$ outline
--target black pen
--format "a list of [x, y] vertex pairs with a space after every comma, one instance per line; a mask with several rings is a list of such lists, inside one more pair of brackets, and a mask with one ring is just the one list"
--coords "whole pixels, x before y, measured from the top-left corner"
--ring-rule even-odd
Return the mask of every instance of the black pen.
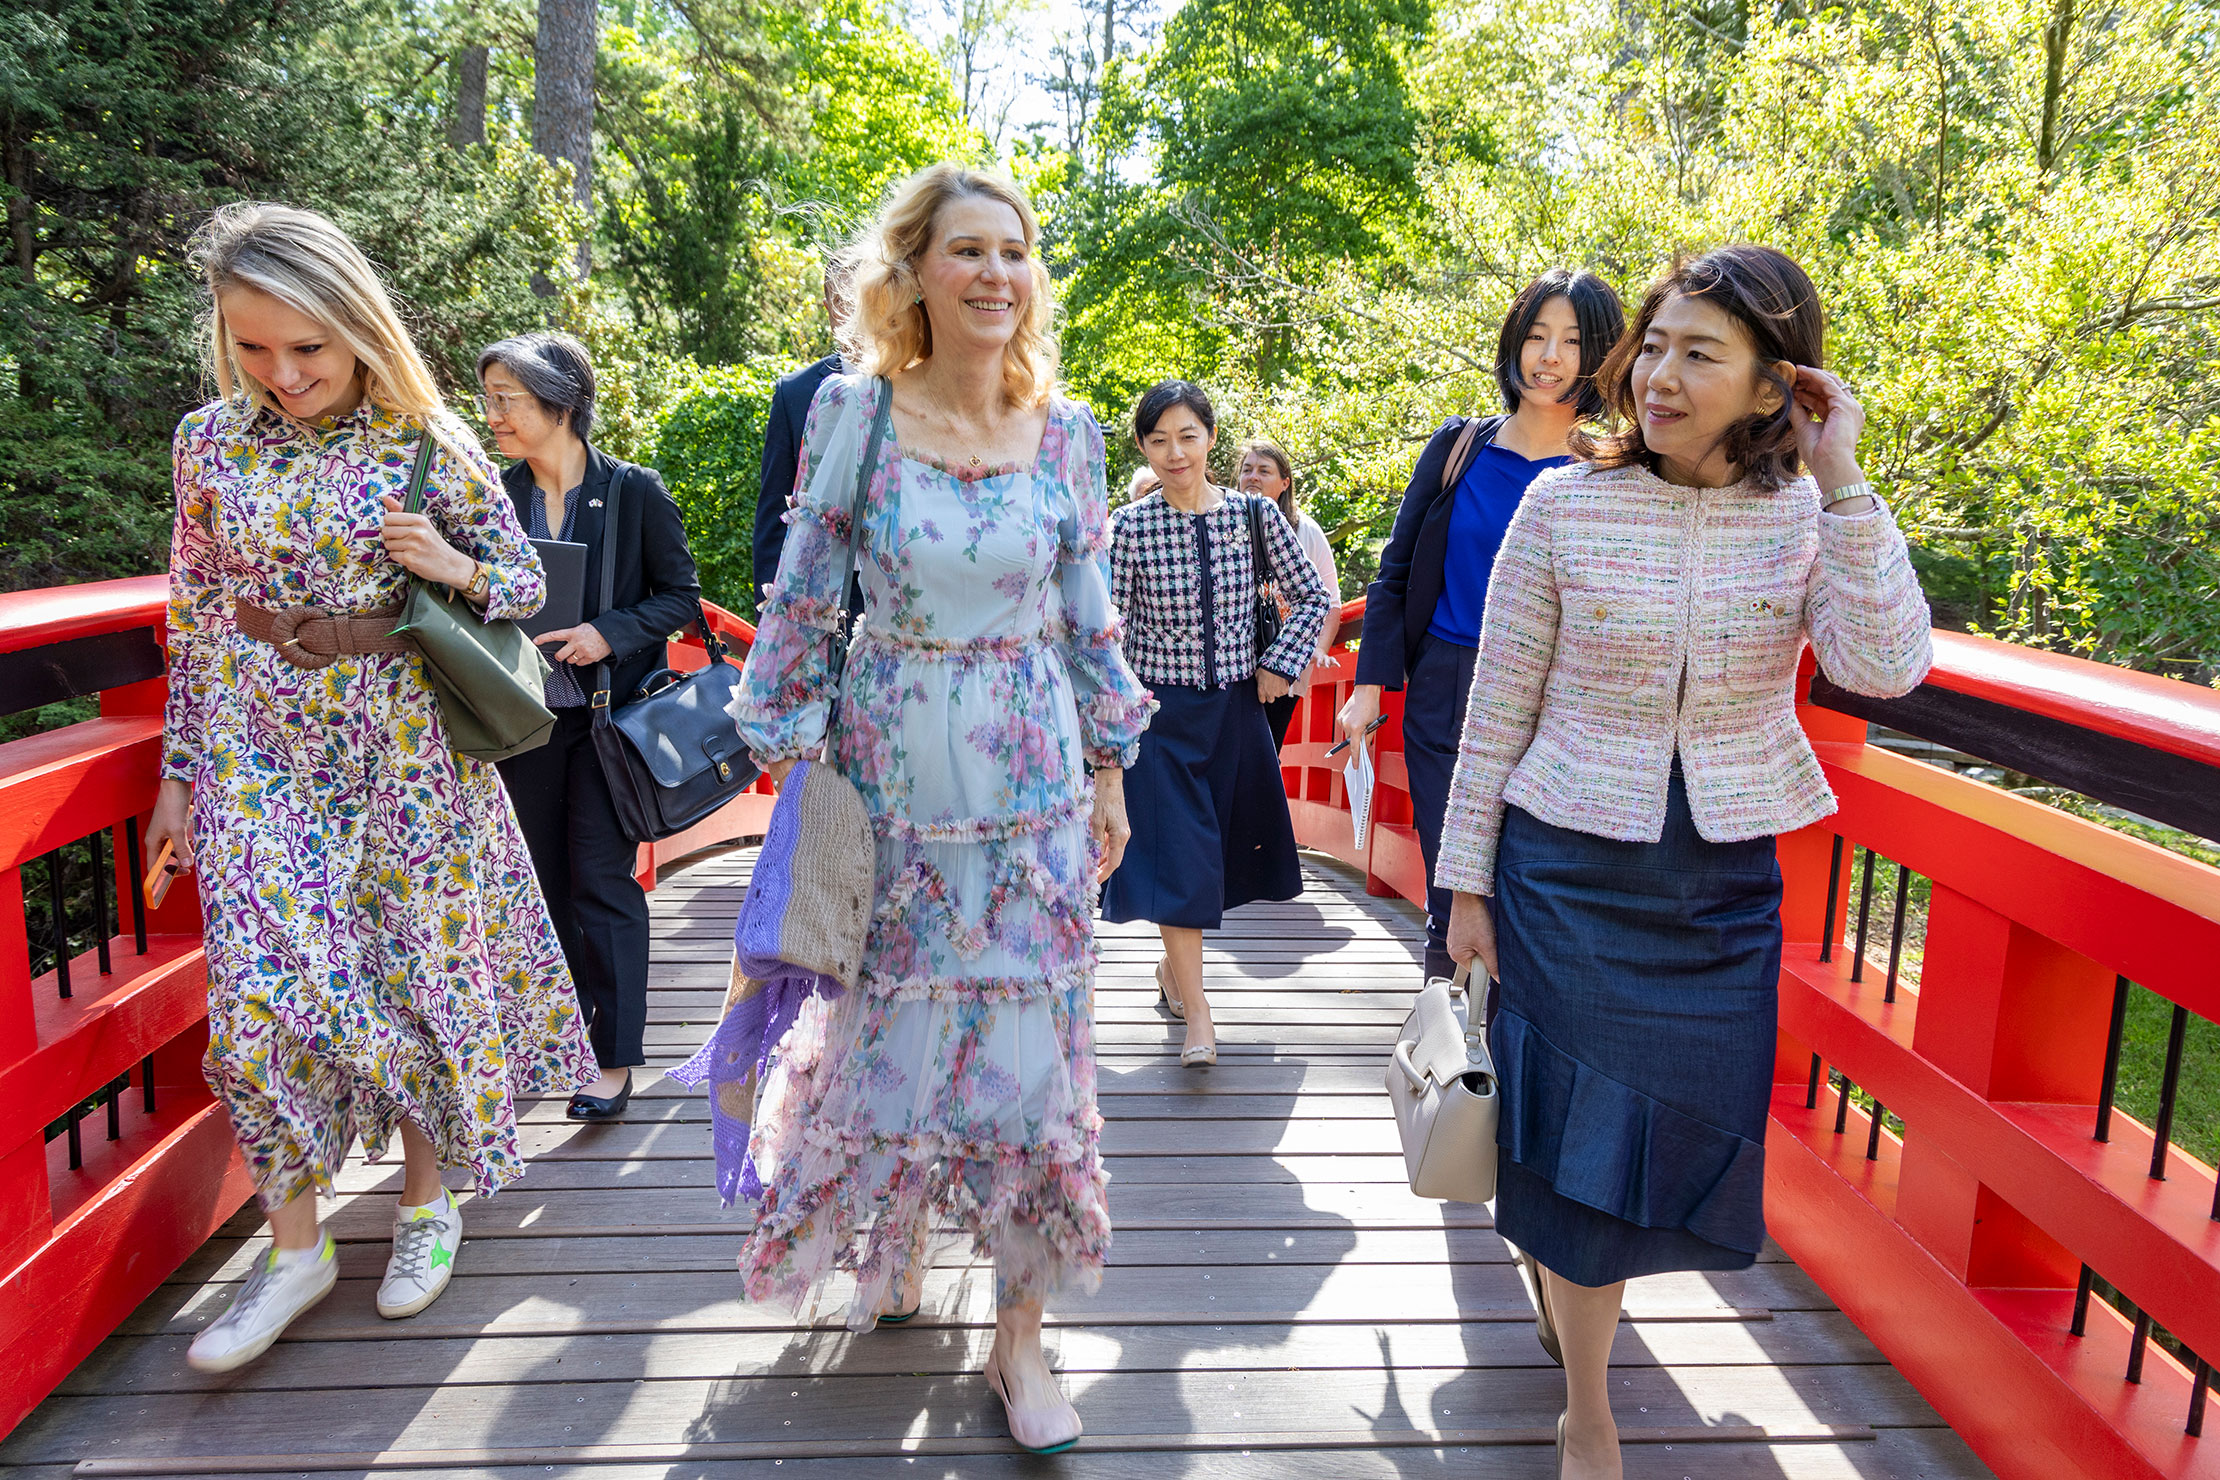
[[[1367, 737], [1385, 723], [1387, 716], [1383, 714], [1369, 723], [1361, 733]], [[1324, 754], [1326, 758], [1330, 758], [1350, 745], [1350, 739], [1344, 739], [1333, 744]]]

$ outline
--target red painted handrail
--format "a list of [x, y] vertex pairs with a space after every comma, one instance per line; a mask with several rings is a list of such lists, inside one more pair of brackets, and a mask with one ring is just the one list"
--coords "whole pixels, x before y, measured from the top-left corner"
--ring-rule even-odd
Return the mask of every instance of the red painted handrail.
[[[199, 900], [188, 882], [147, 915], [147, 947], [139, 951], [133, 928], [131, 883], [143, 864], [124, 843], [127, 825], [142, 836], [157, 790], [164, 681], [159, 679], [102, 692], [99, 718], [0, 745], [0, 1435], [8, 1431], [252, 1194], [227, 1118], [204, 1084], [199, 1064], [208, 1036]], [[122, 902], [104, 973], [96, 949], [72, 957], [68, 999], [54, 973], [30, 977], [22, 866], [65, 846], [84, 864], [87, 837], [102, 831], [108, 900]], [[166, 646], [166, 576], [0, 594], [0, 653], [22, 652], [143, 628]], [[772, 802], [766, 782], [687, 833], [641, 849], [643, 880], [652, 888], [656, 865], [705, 846], [763, 832]], [[69, 1167], [69, 1137], [47, 1142], [44, 1128], [129, 1074], [130, 1091], [113, 1097], [117, 1138], [107, 1139], [108, 1101], [81, 1123], [82, 1166]], [[752, 626], [711, 605], [709, 621], [742, 656], [754, 638]], [[707, 658], [697, 637], [670, 649], [671, 666], [697, 669]]]
[[[1865, 722], [1806, 705], [1799, 712], [1843, 805], [1837, 817], [1779, 840], [1785, 887], [1780, 1046], [1768, 1149], [1768, 1220], [1775, 1237], [2003, 1477], [2220, 1478], [2220, 1440], [2189, 1436], [2193, 1374], [2154, 1342], [2142, 1354], [2140, 1382], [2126, 1380], [2135, 1326], [2092, 1298], [2075, 1335], [2076, 1294], [2087, 1266], [2196, 1352], [2220, 1353], [2220, 1229], [2214, 1169], [2173, 1147], [2163, 1180], [2152, 1178], [2153, 1131], [2115, 1111], [2107, 1142], [2093, 1139], [2116, 979], [2126, 978], [2209, 1020], [2220, 1016], [2220, 871], [2037, 803], [1865, 744]], [[2220, 767], [2220, 696], [2184, 683], [1940, 632], [1933, 685]], [[1397, 695], [1376, 744], [1378, 824], [1366, 850], [1353, 848], [1339, 763], [1323, 758], [1354, 667], [1344, 643], [1296, 715], [1282, 759], [1299, 839], [1365, 869], [1370, 892], [1423, 900], [1425, 876], [1408, 818]], [[1919, 981], [1889, 987], [1885, 930], [1865, 964], [1841, 941], [1856, 912], [1863, 878], [1835, 853], [1839, 836], [1930, 880], [1931, 898]], [[1903, 1119], [1904, 1136], [1880, 1130], [1844, 1090], [1812, 1091], [1822, 1064]], [[1344, 633], [1360, 626], [1362, 602], [1344, 608]]]

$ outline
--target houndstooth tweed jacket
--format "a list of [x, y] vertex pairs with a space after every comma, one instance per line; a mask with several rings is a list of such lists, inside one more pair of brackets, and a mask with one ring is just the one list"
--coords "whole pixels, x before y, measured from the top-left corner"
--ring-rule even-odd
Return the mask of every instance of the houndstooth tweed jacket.
[[1662, 833], [1671, 764], [1678, 750], [1697, 831], [1712, 842], [1793, 831], [1833, 812], [1837, 804], [1794, 713], [1795, 674], [1806, 637], [1830, 680], [1863, 695], [1896, 696], [1917, 687], [1932, 663], [1930, 616], [1902, 536], [1885, 505], [1862, 515], [1826, 515], [1809, 476], [1770, 492], [1747, 482], [1713, 490], [1678, 487], [1643, 468], [1603, 470], [1581, 463], [1537, 478], [1512, 521], [1492, 572], [1477, 663], [1434, 878], [1450, 891], [1493, 893], [1495, 855], [1506, 802], [1550, 824], [1622, 841], [1657, 841]]

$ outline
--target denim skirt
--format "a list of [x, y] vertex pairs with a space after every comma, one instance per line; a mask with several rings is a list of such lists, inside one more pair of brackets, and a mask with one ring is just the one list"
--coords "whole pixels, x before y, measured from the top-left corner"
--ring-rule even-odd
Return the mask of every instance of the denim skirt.
[[1124, 780], [1131, 836], [1123, 861], [1104, 887], [1101, 910], [1104, 920], [1207, 929], [1219, 927], [1223, 912], [1254, 901], [1294, 899], [1302, 890], [1300, 867], [1278, 757], [1253, 680], [1241, 680], [1219, 688], [1152, 685], [1159, 707], [1141, 739], [1138, 760]]
[[1776, 1047], [1781, 882], [1773, 837], [1714, 844], [1697, 834], [1676, 760], [1662, 836], [1656, 843], [1615, 841], [1553, 826], [1508, 806], [1499, 846], [1494, 902], [1502, 993], [1489, 1033], [1502, 1083], [1497, 1227], [1503, 1237], [1563, 1277], [1589, 1287], [1659, 1272], [1746, 1269], [1763, 1246], [1764, 1145]]

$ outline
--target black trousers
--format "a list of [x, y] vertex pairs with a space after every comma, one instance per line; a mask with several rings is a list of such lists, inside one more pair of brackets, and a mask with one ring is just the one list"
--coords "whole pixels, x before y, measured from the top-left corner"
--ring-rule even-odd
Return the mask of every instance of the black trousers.
[[1445, 946], [1452, 894], [1433, 885], [1450, 785], [1458, 753], [1477, 651], [1430, 635], [1424, 638], [1406, 683], [1403, 722], [1404, 751], [1415, 823], [1428, 876], [1426, 976], [1450, 977], [1453, 968]]
[[633, 871], [637, 846], [624, 835], [591, 739], [591, 709], [558, 709], [555, 729], [546, 745], [498, 764], [532, 857], [538, 879], [573, 977], [597, 1062], [604, 1070], [643, 1065], [649, 937], [647, 902]]

